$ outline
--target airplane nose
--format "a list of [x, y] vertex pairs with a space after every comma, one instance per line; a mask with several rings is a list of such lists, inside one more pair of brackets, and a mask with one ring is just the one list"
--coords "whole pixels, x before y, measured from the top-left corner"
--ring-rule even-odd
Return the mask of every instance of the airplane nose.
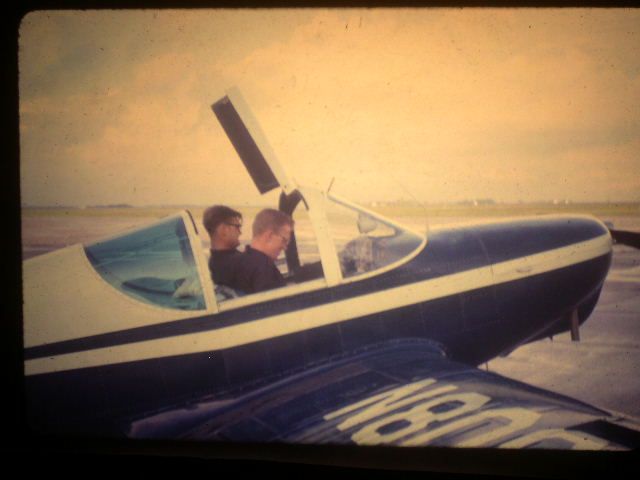
[[516, 276], [519, 272], [525, 278], [539, 276], [547, 285], [555, 284], [557, 288], [562, 288], [570, 296], [568, 289], [578, 292], [590, 292], [601, 285], [607, 274], [611, 259], [612, 243], [611, 236], [606, 226], [597, 219], [587, 216], [556, 216], [552, 217], [538, 217], [513, 223], [507, 229], [510, 233], [494, 231], [492, 235], [487, 235], [482, 238], [490, 262], [494, 267], [494, 276], [498, 277], [502, 274]]
[[497, 314], [508, 324], [518, 324], [522, 332], [529, 331], [529, 341], [571, 329], [577, 339], [577, 324], [584, 322], [594, 308], [611, 263], [612, 245], [611, 236], [606, 226], [596, 218], [585, 216], [543, 216], [511, 221], [485, 228], [479, 235], [492, 269]]
[[438, 278], [452, 278], [455, 274], [457, 292], [456, 303], [450, 303], [448, 330], [438, 330], [439, 326], [429, 322], [431, 317], [437, 317], [439, 306], [426, 304], [424, 318], [431, 335], [446, 344], [450, 355], [463, 362], [477, 364], [516, 346], [529, 341], [554, 328], [564, 331], [569, 330], [568, 316], [577, 311], [579, 323], [586, 319], [594, 307], [611, 263], [611, 236], [606, 226], [597, 219], [587, 216], [539, 216], [469, 224], [432, 230], [423, 253], [413, 263], [418, 274], [434, 275], [434, 285]]
[[546, 268], [555, 269], [606, 254], [611, 252], [611, 237], [606, 226], [594, 217], [584, 216], [542, 216], [509, 221], [493, 225], [480, 231], [480, 239], [486, 250], [489, 262], [493, 265], [508, 261], [526, 261], [540, 273]]

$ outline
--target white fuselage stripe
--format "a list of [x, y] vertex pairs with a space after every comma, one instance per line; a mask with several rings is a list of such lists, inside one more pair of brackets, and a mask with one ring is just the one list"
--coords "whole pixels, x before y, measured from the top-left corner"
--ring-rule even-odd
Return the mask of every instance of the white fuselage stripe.
[[521, 279], [584, 262], [608, 253], [611, 249], [611, 237], [606, 234], [593, 239], [540, 253], [465, 271], [371, 293], [352, 298], [284, 313], [219, 329], [88, 350], [25, 361], [25, 374], [30, 375], [143, 360], [204, 352], [213, 352], [315, 328], [418, 303], [424, 302], [489, 286]]

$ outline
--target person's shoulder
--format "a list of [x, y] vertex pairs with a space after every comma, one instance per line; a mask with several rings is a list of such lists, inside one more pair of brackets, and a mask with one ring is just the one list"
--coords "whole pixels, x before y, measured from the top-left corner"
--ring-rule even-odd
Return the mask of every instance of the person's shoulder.
[[246, 263], [255, 269], [261, 269], [268, 268], [273, 263], [271, 259], [264, 253], [260, 251], [247, 246], [242, 256], [246, 259]]
[[211, 250], [211, 254], [214, 256], [232, 256], [241, 254], [241, 252], [234, 248], [233, 249], [213, 250]]
[[253, 258], [261, 260], [268, 260], [268, 256], [259, 250], [253, 248], [249, 245], [247, 245], [243, 254], [244, 255], [248, 258]]
[[231, 262], [235, 262], [242, 253], [235, 249], [229, 249], [227, 250], [211, 250], [209, 262], [210, 264], [221, 265], [227, 265]]

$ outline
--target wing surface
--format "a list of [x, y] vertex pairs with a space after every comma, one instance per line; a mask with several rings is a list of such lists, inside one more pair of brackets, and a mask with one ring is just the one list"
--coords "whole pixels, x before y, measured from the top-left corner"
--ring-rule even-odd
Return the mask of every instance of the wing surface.
[[640, 423], [619, 417], [576, 400], [515, 381], [502, 376], [450, 361], [436, 345], [427, 341], [395, 340], [285, 377], [244, 394], [214, 399], [203, 398], [185, 408], [174, 409], [136, 421], [131, 426], [130, 435], [134, 437], [157, 438], [177, 438], [220, 441], [417, 446], [584, 449], [588, 450], [637, 448], [640, 444]]

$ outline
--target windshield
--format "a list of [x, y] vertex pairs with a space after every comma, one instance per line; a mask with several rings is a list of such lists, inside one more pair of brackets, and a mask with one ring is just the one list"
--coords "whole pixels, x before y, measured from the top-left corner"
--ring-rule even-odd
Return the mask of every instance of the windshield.
[[85, 251], [92, 265], [101, 276], [114, 287], [126, 294], [140, 301], [162, 307], [189, 310], [198, 310], [206, 308], [199, 278], [188, 236], [182, 216], [177, 216], [160, 222], [152, 226], [111, 239], [86, 246]]
[[366, 211], [329, 195], [327, 205], [327, 216], [338, 255], [343, 278], [347, 278], [377, 270], [400, 260], [411, 253], [422, 244], [422, 237], [406, 230], [374, 213]]

